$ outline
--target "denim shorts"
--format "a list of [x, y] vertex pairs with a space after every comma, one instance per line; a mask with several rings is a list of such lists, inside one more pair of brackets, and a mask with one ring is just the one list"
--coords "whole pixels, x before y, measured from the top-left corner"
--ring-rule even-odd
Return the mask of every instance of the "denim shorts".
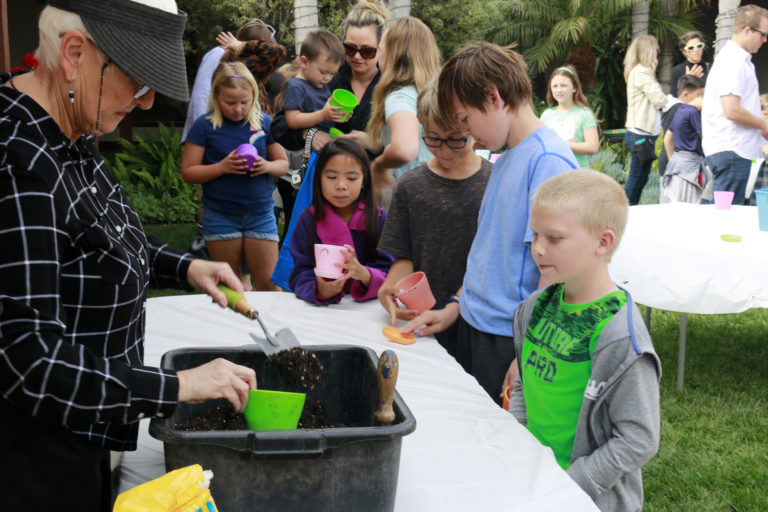
[[202, 220], [204, 241], [220, 241], [244, 238], [273, 241], [279, 241], [276, 218], [272, 209], [245, 215], [225, 213], [205, 207], [203, 211]]

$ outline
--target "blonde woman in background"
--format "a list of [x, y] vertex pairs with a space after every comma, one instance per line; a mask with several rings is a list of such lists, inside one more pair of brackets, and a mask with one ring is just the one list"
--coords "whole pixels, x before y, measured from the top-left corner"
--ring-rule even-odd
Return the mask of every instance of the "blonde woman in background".
[[367, 129], [369, 145], [373, 148], [383, 148], [382, 153], [372, 161], [372, 173], [376, 188], [377, 196], [383, 198], [382, 203], [386, 206], [395, 179], [407, 171], [430, 160], [432, 155], [422, 140], [422, 127], [417, 118], [417, 97], [419, 92], [440, 70], [440, 53], [431, 30], [421, 21], [413, 17], [399, 18], [386, 28], [379, 47], [382, 76], [374, 93], [372, 110]]
[[644, 186], [647, 182], [655, 154], [652, 149], [650, 154], [644, 154], [643, 140], [650, 141], [650, 148], [655, 147], [655, 142], [661, 130], [661, 121], [660, 110], [665, 106], [667, 98], [656, 78], [655, 73], [658, 62], [659, 45], [655, 37], [650, 35], [642, 35], [633, 40], [628, 49], [624, 61], [624, 76], [627, 83], [627, 106], [625, 142], [631, 153], [630, 172], [625, 188], [625, 192], [632, 206], [638, 203]]

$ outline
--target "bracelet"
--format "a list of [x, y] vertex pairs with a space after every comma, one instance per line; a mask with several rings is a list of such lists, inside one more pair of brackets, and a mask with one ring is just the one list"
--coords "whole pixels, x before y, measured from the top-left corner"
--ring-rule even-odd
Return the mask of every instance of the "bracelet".
[[457, 294], [453, 294], [447, 299], [446, 304], [454, 302], [458, 304], [459, 302], [459, 295]]

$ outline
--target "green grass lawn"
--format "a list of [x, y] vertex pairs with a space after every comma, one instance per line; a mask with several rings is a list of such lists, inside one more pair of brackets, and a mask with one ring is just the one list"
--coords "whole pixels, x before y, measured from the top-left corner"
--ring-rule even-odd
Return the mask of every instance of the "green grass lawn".
[[[768, 309], [760, 309], [732, 315], [688, 315], [685, 391], [680, 395], [676, 390], [679, 314], [656, 310], [652, 313], [651, 334], [663, 365], [661, 388], [661, 443], [659, 453], [643, 469], [646, 511], [768, 511]], [[147, 232], [185, 250], [194, 236], [195, 225], [144, 226]], [[149, 296], [158, 296], [179, 293], [173, 290], [159, 290]]]
[[768, 350], [768, 310], [758, 309], [734, 315], [688, 315], [685, 387], [683, 394], [676, 393], [676, 385], [679, 314], [653, 310], [650, 332], [662, 361], [664, 373], [661, 386], [661, 442], [659, 454], [643, 468], [647, 511], [683, 510], [710, 511], [768, 511]]

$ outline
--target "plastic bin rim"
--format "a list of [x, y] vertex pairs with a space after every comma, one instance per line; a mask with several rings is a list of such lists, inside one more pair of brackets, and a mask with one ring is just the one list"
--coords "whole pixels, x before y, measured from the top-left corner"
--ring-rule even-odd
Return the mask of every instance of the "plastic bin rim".
[[[413, 432], [416, 427], [416, 419], [396, 389], [393, 400], [395, 408], [403, 417], [403, 421], [394, 425], [379, 426], [261, 431], [240, 430], [224, 431], [178, 431], [171, 424], [173, 417], [150, 419], [149, 432], [152, 437], [164, 442], [178, 442], [183, 440], [185, 444], [194, 444], [217, 445], [241, 451], [250, 450], [251, 439], [264, 442], [295, 441], [310, 441], [325, 445], [328, 449], [355, 442], [388, 439], [404, 436]], [[176, 353], [204, 352], [208, 353], [221, 352], [228, 352], [234, 349], [264, 353], [261, 348], [252, 344], [228, 347], [198, 347], [174, 349], [163, 354], [160, 367], [171, 370], [168, 360]], [[371, 348], [358, 345], [302, 345], [311, 350], [329, 350], [356, 349], [367, 353], [375, 368], [379, 362], [376, 353]]]

